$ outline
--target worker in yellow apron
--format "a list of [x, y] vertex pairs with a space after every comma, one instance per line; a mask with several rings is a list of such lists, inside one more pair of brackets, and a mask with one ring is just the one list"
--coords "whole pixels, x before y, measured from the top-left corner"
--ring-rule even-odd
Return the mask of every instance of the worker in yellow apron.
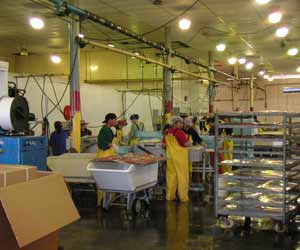
[[[114, 145], [114, 141], [115, 137], [111, 128], [116, 126], [117, 122], [117, 117], [114, 113], [110, 113], [105, 116], [105, 120], [103, 121], [104, 125], [100, 130], [97, 140], [98, 148], [97, 157], [99, 158], [103, 158], [116, 155], [116, 151]], [[98, 205], [100, 205], [102, 200], [103, 194], [102, 192], [98, 191]]]
[[137, 132], [143, 132], [144, 130], [144, 124], [141, 122], [139, 122], [139, 116], [138, 114], [134, 114], [130, 116], [130, 119], [132, 123], [131, 128], [129, 134], [129, 144], [132, 148], [133, 147], [138, 143], [139, 139], [137, 134], [139, 133]]
[[171, 201], [176, 199], [176, 191], [178, 192], [179, 198], [181, 202], [187, 202], [189, 199], [188, 195], [189, 189], [189, 171], [188, 152], [188, 148], [191, 144], [182, 129], [183, 127], [183, 119], [180, 117], [172, 117], [171, 122], [172, 127], [168, 130], [165, 136], [165, 140], [167, 151], [167, 171], [166, 175], [167, 179], [167, 185], [166, 200]]
[[119, 120], [117, 121], [116, 132], [116, 140], [118, 145], [123, 145], [125, 144], [123, 138], [124, 134], [123, 133], [123, 129], [127, 124], [126, 120]]
[[[223, 138], [224, 136], [223, 148], [224, 152], [223, 157], [224, 160], [231, 160], [233, 159], [233, 155], [234, 143], [232, 139], [228, 139], [227, 137], [231, 137], [233, 132], [233, 129], [231, 128], [225, 128], [222, 134]], [[232, 166], [223, 166], [223, 171], [226, 172], [232, 172]], [[228, 123], [231, 121], [227, 118], [228, 117], [224, 118], [224, 123]]]

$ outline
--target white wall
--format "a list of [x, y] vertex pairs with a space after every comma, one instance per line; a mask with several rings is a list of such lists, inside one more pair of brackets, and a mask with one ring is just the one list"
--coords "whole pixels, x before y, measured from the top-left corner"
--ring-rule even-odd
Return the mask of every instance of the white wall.
[[[82, 118], [90, 123], [89, 126], [94, 127], [101, 126], [106, 113], [112, 112], [121, 115], [123, 111], [122, 106], [122, 93], [118, 91], [110, 85], [95, 85], [81, 83], [81, 98]], [[152, 130], [152, 121], [148, 94], [141, 94], [136, 98], [137, 95], [133, 93], [126, 93], [126, 116], [128, 119], [130, 115], [136, 113], [140, 115], [141, 119], [145, 124], [145, 128], [150, 131]], [[25, 96], [29, 102], [30, 112], [34, 113], [38, 120], [42, 120], [42, 110], [41, 106], [42, 92], [33, 78], [29, 79]], [[52, 77], [58, 99], [60, 99], [66, 87], [67, 79], [63, 77]], [[150, 95], [151, 108], [161, 110], [162, 105], [161, 96]], [[55, 120], [64, 121], [64, 116], [56, 109], [48, 118], [51, 126], [52, 131]], [[47, 77], [45, 83], [45, 92], [56, 104], [55, 96], [49, 77]], [[62, 110], [70, 101], [69, 87], [61, 103]], [[18, 78], [17, 84], [20, 89], [24, 89], [28, 78]], [[35, 78], [43, 89], [44, 78], [41, 77]], [[16, 82], [15, 74], [9, 73], [9, 80]], [[55, 106], [48, 100], [48, 110], [50, 111]], [[41, 133], [41, 126], [38, 126], [35, 130], [37, 135]], [[100, 128], [91, 128], [96, 136]], [[130, 105], [129, 109], [127, 110], [128, 105]], [[128, 131], [129, 125], [126, 130]], [[45, 101], [43, 103], [44, 106]]]

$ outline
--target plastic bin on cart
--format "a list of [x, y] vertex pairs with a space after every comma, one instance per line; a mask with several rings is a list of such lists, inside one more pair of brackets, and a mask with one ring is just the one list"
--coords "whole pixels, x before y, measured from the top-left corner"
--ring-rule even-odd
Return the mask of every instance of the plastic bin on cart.
[[156, 163], [144, 166], [117, 162], [90, 162], [87, 167], [87, 169], [93, 176], [96, 182], [98, 189], [102, 190], [117, 191], [126, 192], [131, 191], [133, 192], [144, 187], [148, 187], [156, 185], [158, 177], [158, 163]]

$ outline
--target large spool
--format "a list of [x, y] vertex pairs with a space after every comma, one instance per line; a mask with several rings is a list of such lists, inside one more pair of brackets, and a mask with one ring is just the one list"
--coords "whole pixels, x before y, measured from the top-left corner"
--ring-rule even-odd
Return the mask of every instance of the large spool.
[[4, 97], [0, 98], [0, 128], [3, 130], [20, 132], [25, 131], [28, 125], [29, 113], [29, 108], [28, 103], [24, 97], [18, 96], [14, 98], [8, 97]]

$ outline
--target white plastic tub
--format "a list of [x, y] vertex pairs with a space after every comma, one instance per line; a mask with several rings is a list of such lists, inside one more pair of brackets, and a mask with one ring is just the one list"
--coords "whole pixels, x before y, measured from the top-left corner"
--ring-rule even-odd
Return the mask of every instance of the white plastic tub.
[[90, 162], [87, 167], [87, 170], [91, 173], [94, 178], [99, 190], [102, 190], [132, 192], [145, 188], [156, 185], [158, 176], [158, 163], [153, 164], [144, 166], [138, 166], [131, 164], [122, 163], [114, 162]]
[[89, 182], [94, 182], [94, 181], [91, 175], [87, 170], [86, 167], [90, 161], [96, 158], [96, 154], [94, 153], [68, 153], [60, 156], [49, 156], [47, 159], [47, 163], [49, 168], [53, 171], [61, 173], [63, 175], [67, 182], [74, 182], [79, 183], [84, 182], [82, 183]]

